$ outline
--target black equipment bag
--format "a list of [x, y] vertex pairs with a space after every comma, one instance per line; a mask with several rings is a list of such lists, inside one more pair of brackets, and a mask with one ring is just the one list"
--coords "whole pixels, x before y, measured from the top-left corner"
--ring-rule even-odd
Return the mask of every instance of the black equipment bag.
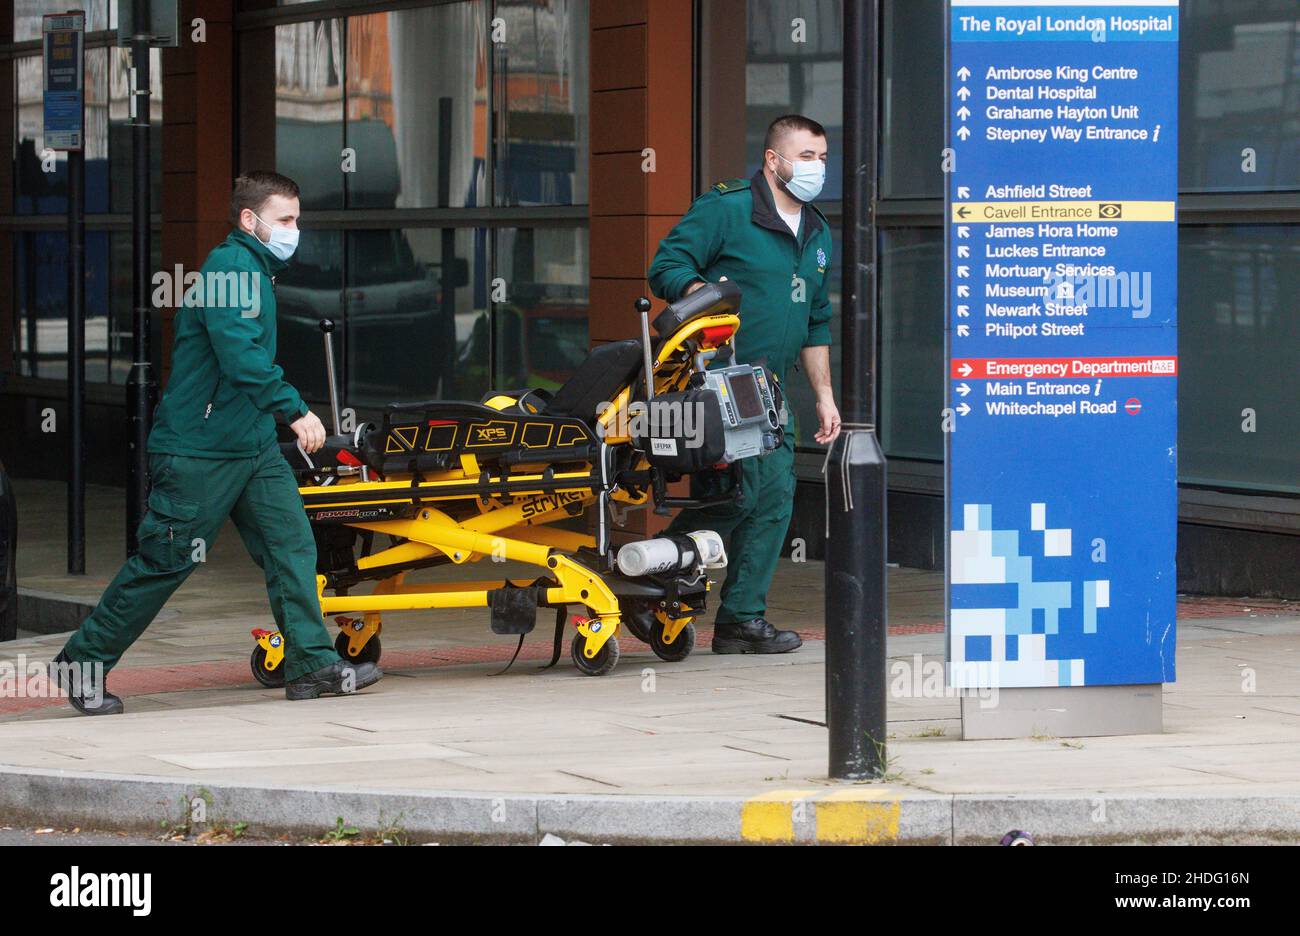
[[[673, 393], [664, 393], [653, 398], [647, 409], [631, 415], [632, 435], [636, 446], [645, 451], [648, 462], [670, 474], [686, 475], [720, 464], [726, 450], [726, 441], [721, 407], [717, 394], [706, 387]], [[644, 402], [635, 405], [639, 408], [645, 406]]]

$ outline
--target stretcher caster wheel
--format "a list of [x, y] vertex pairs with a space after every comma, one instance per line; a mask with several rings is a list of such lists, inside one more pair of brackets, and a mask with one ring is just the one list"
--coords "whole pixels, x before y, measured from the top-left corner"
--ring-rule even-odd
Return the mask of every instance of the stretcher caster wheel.
[[649, 643], [654, 653], [664, 662], [680, 662], [690, 655], [694, 647], [696, 634], [694, 623], [688, 623], [679, 631], [671, 644], [663, 642], [666, 626], [664, 621], [656, 616], [651, 626]]
[[578, 669], [587, 676], [602, 676], [613, 670], [618, 661], [620, 653], [617, 638], [613, 637], [607, 640], [594, 657], [585, 657], [586, 637], [580, 632], [575, 634], [571, 646], [571, 656]]
[[377, 635], [372, 637], [361, 649], [357, 656], [350, 656], [348, 650], [350, 641], [347, 633], [340, 633], [336, 638], [335, 647], [341, 658], [354, 664], [367, 663], [378, 663], [382, 651], [380, 639]]
[[250, 660], [250, 665], [253, 675], [262, 686], [269, 688], [283, 688], [285, 684], [284, 667], [280, 666], [273, 670], [267, 670], [266, 665], [267, 651], [259, 645], [254, 647]]

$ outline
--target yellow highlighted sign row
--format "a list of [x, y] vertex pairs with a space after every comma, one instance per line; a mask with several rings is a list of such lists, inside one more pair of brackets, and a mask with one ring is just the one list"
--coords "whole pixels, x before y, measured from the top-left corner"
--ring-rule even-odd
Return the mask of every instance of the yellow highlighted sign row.
[[1120, 201], [1116, 202], [1094, 201], [999, 201], [994, 202], [953, 202], [951, 206], [951, 221], [958, 224], [1055, 221], [1068, 222], [1114, 222], [1125, 221], [1148, 222], [1175, 222], [1175, 201]]

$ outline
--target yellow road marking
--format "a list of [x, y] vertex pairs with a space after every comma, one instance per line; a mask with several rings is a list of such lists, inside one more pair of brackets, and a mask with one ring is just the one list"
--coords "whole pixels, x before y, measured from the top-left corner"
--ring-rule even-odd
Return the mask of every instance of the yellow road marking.
[[876, 787], [856, 787], [837, 790], [817, 799], [815, 803], [817, 841], [828, 843], [855, 844], [876, 844], [896, 841], [899, 833], [900, 804], [897, 795], [890, 788]]
[[816, 794], [818, 790], [776, 790], [752, 797], [744, 802], [741, 812], [741, 833], [743, 841], [756, 842], [792, 842], [794, 837], [793, 804], [796, 800], [802, 800]]

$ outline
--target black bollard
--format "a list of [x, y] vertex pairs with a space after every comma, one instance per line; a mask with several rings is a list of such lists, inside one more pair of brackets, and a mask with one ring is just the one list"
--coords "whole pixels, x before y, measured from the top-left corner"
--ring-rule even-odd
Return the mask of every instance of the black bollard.
[[826, 465], [827, 541], [825, 576], [826, 665], [826, 700], [829, 741], [829, 777], [837, 779], [870, 779], [884, 776], [886, 763], [887, 634], [886, 623], [886, 463], [872, 428], [846, 428], [831, 446]]
[[844, 429], [829, 449], [826, 467], [826, 563], [825, 568], [826, 702], [829, 743], [829, 776], [834, 779], [868, 779], [884, 776], [886, 761], [886, 465], [875, 431], [876, 331], [876, 250], [875, 195], [878, 106], [876, 71], [880, 16], [880, 0], [844, 0], [844, 80], [843, 109], [844, 183], [842, 246], [842, 412]]

